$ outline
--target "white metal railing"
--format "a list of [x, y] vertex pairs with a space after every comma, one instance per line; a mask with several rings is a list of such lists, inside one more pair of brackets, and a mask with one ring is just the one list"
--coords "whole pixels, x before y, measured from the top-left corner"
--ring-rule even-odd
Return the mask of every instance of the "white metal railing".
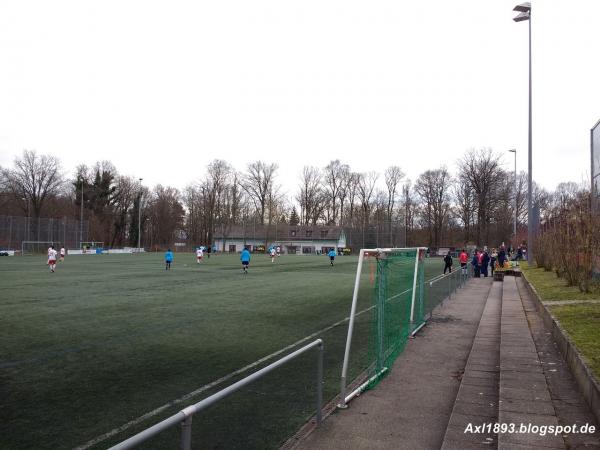
[[323, 362], [323, 350], [324, 344], [321, 338], [316, 340], [271, 364], [193, 405], [187, 407], [170, 417], [110, 448], [109, 450], [122, 450], [134, 448], [156, 435], [181, 423], [181, 450], [191, 450], [192, 434], [192, 418], [194, 414], [221, 400], [283, 365], [315, 347], [318, 349], [317, 366], [316, 421], [318, 427], [322, 420]]

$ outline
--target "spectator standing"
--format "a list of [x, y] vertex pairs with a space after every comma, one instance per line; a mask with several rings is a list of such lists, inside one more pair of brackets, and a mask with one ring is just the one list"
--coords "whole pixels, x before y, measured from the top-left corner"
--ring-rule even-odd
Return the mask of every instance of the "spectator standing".
[[495, 265], [498, 258], [498, 254], [495, 248], [494, 250], [493, 248], [490, 261], [491, 273], [492, 277], [494, 275]]
[[488, 253], [485, 249], [481, 256], [481, 261], [480, 266], [481, 264], [481, 270], [484, 276], [484, 277], [488, 277], [488, 269], [490, 261], [490, 258]]
[[462, 275], [466, 276], [467, 275], [467, 271], [468, 255], [467, 253], [463, 248], [459, 256], [459, 261], [461, 266], [462, 274]]
[[507, 259], [506, 257], [506, 253], [504, 247], [501, 247], [499, 252], [498, 255], [498, 263], [500, 268], [504, 268], [504, 264]]
[[474, 277], [480, 278], [479, 256], [477, 251], [473, 252], [473, 257], [471, 261], [474, 271]]
[[453, 260], [450, 252], [449, 250], [447, 254], [444, 258], [445, 265], [444, 270], [444, 274], [446, 274], [446, 270], [449, 270], [450, 274], [452, 271]]

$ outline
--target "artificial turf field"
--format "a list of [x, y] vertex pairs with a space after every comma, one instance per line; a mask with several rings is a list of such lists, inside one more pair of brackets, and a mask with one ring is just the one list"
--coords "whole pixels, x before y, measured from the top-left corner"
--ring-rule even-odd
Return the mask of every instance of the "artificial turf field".
[[[215, 255], [198, 266], [192, 254], [176, 254], [171, 271], [165, 271], [162, 254], [69, 256], [51, 275], [42, 256], [0, 258], [0, 280], [3, 294], [0, 303], [0, 449], [106, 448], [223, 388], [292, 351], [292, 349], [181, 401], [176, 400], [314, 333], [325, 340], [325, 401], [338, 393], [347, 323], [319, 332], [348, 316], [357, 263], [356, 256], [337, 257], [333, 268], [325, 256], [281, 256], [273, 265], [266, 255], [253, 255], [248, 275], [241, 274], [238, 255]], [[194, 448], [276, 448], [315, 412], [316, 351], [305, 355], [194, 417], [193, 438]], [[365, 368], [370, 314], [364, 314], [357, 319], [350, 376], [355, 376]], [[178, 448], [177, 427], [148, 442], [143, 448]], [[373, 266], [366, 263], [358, 310], [371, 306], [373, 288], [368, 284]], [[441, 271], [440, 260], [427, 260], [426, 279]], [[119, 432], [109, 433], [160, 407], [160, 411]]]

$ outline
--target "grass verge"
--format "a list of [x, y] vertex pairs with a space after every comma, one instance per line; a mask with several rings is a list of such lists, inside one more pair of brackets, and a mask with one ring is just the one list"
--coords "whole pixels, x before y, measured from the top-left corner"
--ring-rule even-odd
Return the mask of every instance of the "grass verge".
[[[600, 304], [579, 304], [549, 306], [550, 311], [560, 323], [580, 352], [584, 357], [595, 376], [600, 379]], [[533, 285], [543, 301], [586, 300], [600, 299], [599, 293], [582, 293], [576, 286], [568, 286], [565, 280], [556, 276], [555, 272], [549, 272], [537, 267], [531, 267], [526, 263], [521, 263], [521, 269], [528, 281]]]
[[546, 271], [542, 268], [534, 267], [530, 267], [527, 263], [523, 262], [520, 266], [522, 271], [544, 301], [563, 300], [583, 300], [600, 299], [600, 293], [583, 293], [575, 286], [568, 286], [564, 279], [557, 277], [555, 273]]
[[585, 358], [590, 368], [593, 372], [596, 378], [600, 379], [600, 304], [578, 304], [574, 305], [554, 306], [549, 309], [560, 323]]

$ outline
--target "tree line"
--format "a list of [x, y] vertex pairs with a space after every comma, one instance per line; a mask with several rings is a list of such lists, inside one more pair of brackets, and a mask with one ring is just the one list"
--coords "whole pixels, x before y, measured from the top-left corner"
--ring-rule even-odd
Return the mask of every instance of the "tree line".
[[[3, 215], [20, 215], [33, 217], [80, 217], [82, 204], [84, 220], [89, 220], [89, 240], [101, 241], [112, 247], [137, 245], [139, 228], [144, 246], [162, 248], [183, 241], [192, 245], [212, 243], [216, 232], [227, 235], [233, 226], [251, 222], [268, 227], [281, 223], [293, 225], [328, 225], [363, 231], [354, 246], [369, 246], [368, 231], [377, 228], [379, 246], [398, 245], [398, 229], [403, 229], [402, 244], [409, 246], [424, 245], [432, 247], [495, 244], [514, 241], [513, 228], [516, 207], [518, 235], [526, 235], [524, 228], [527, 221], [527, 174], [521, 171], [514, 182], [514, 173], [504, 168], [501, 154], [490, 149], [469, 149], [455, 164], [454, 173], [444, 166], [424, 171], [414, 181], [407, 178], [400, 166], [390, 165], [383, 173], [356, 171], [341, 160], [333, 160], [323, 167], [304, 166], [294, 193], [285, 193], [277, 178], [279, 165], [258, 160], [239, 170], [226, 161], [217, 159], [208, 164], [203, 178], [190, 183], [182, 190], [160, 184], [150, 188], [142, 184], [142, 180], [121, 174], [111, 162], [100, 161], [91, 166], [79, 165], [73, 175], [66, 175], [57, 157], [26, 150], [15, 159], [12, 167], [0, 168], [0, 206]], [[539, 206], [542, 218], [567, 196], [577, 197], [583, 188], [573, 183], [562, 183], [553, 194], [534, 184], [534, 201]]]

